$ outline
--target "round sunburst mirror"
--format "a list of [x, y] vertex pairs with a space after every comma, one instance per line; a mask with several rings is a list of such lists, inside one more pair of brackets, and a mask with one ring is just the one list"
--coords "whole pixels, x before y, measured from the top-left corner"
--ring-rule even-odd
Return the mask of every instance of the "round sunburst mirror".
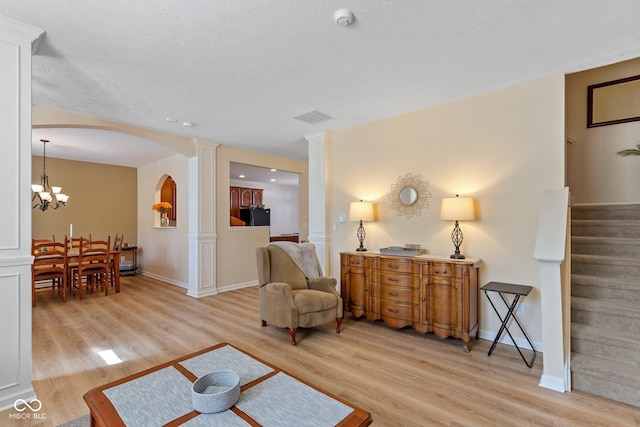
[[388, 197], [391, 202], [391, 209], [395, 210], [397, 216], [405, 216], [407, 220], [414, 216], [420, 216], [424, 209], [428, 209], [429, 205], [428, 198], [432, 197], [429, 191], [429, 183], [423, 180], [421, 175], [413, 175], [409, 172], [407, 175], [398, 177], [397, 182], [391, 186], [391, 190]]

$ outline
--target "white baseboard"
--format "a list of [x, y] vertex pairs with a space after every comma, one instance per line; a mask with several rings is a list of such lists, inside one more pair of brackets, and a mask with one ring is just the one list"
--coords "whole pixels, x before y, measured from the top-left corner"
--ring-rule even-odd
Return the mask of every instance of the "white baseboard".
[[219, 292], [225, 292], [240, 289], [259, 285], [257, 281], [250, 281], [252, 282], [247, 282], [234, 284], [220, 287], [218, 289]]
[[[478, 336], [478, 337], [489, 341], [493, 341], [497, 335], [497, 331], [492, 331], [480, 330]], [[517, 344], [521, 349], [525, 349], [532, 350], [531, 347], [526, 339], [522, 337], [514, 337]], [[503, 344], [507, 344], [513, 346], [513, 343], [510, 337], [505, 330], [499, 342]], [[534, 345], [537, 352], [543, 352], [543, 343], [541, 342], [533, 341], [533, 345]]]
[[183, 282], [182, 282], [156, 274], [147, 272], [145, 271], [138, 271], [137, 274], [152, 278], [158, 280], [166, 282], [183, 288], [188, 289], [188, 284]]
[[[28, 386], [27, 388], [4, 395], [5, 394], [0, 395], [0, 412], [14, 407], [15, 403], [20, 399], [26, 402], [30, 402], [32, 400], [36, 398], [35, 391], [32, 386]], [[19, 414], [17, 410], [15, 414]]]
[[561, 392], [565, 392], [567, 388], [564, 379], [560, 377], [556, 377], [543, 374], [540, 379], [539, 386], [547, 388], [556, 391]]

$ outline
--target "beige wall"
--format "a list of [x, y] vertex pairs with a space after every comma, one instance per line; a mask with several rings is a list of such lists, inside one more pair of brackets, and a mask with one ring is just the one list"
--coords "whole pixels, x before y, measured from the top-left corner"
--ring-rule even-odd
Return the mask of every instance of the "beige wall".
[[592, 128], [586, 128], [587, 116], [587, 89], [589, 85], [601, 83], [632, 76], [640, 75], [640, 58], [566, 76], [566, 134], [573, 142], [567, 144], [567, 180], [574, 203], [583, 203], [640, 202], [640, 156], [621, 157], [615, 153], [621, 150], [635, 147], [640, 141], [640, 121]]
[[[57, 240], [62, 241], [70, 232], [70, 224], [73, 224], [73, 237], [92, 235], [93, 239], [105, 239], [109, 236], [114, 237], [116, 233], [125, 235], [125, 243], [137, 244], [137, 170], [133, 168], [59, 159], [46, 157], [46, 169], [50, 185], [61, 186], [64, 193], [70, 196], [67, 205], [56, 210], [41, 211], [37, 209], [32, 209], [32, 234], [34, 238], [48, 238], [53, 234]], [[32, 183], [39, 183], [43, 165], [43, 158], [35, 155], [32, 159]]]
[[216, 189], [218, 195], [216, 208], [217, 250], [217, 288], [221, 290], [256, 283], [257, 277], [255, 249], [269, 242], [269, 228], [257, 227], [230, 227], [229, 220], [230, 200], [229, 196], [230, 176], [230, 162], [236, 162], [294, 172], [300, 174], [298, 207], [300, 224], [298, 228], [301, 238], [306, 238], [308, 234], [308, 183], [306, 163], [233, 148], [226, 146], [218, 146], [217, 153]]
[[[348, 216], [349, 202], [361, 199], [375, 202], [376, 222], [366, 224], [366, 246], [374, 250], [391, 245], [420, 244], [434, 254], [449, 255], [454, 251], [450, 236], [454, 223], [439, 220], [440, 199], [458, 194], [475, 198], [479, 219], [461, 223], [464, 239], [461, 251], [468, 256], [481, 258], [484, 263], [480, 270], [480, 284], [497, 281], [531, 285], [536, 289], [525, 299], [526, 313], [520, 318], [534, 341], [541, 341], [541, 314], [539, 284], [539, 266], [533, 256], [541, 200], [545, 189], [562, 188], [564, 184], [563, 152], [564, 130], [564, 76], [560, 75], [335, 132], [332, 136], [331, 179], [333, 183], [330, 220], [337, 228], [332, 237], [331, 265], [339, 267], [339, 251], [355, 250], [358, 244], [356, 236], [357, 222], [338, 223], [338, 216]], [[392, 184], [408, 173], [419, 175], [430, 184], [430, 207], [419, 217], [408, 220], [391, 210], [388, 194]], [[483, 295], [481, 300], [481, 331], [493, 331], [485, 337], [492, 339], [500, 323]], [[330, 273], [335, 277], [340, 274], [335, 270]]]
[[[189, 249], [188, 245], [190, 209], [189, 202], [189, 159], [181, 154], [177, 154], [145, 166], [138, 168], [138, 200], [137, 198], [139, 249], [138, 253], [140, 268], [144, 274], [184, 287], [188, 287], [188, 261]], [[152, 210], [152, 204], [159, 202], [159, 192], [162, 184], [167, 176], [171, 176], [176, 183], [177, 191], [177, 210], [176, 227], [160, 228], [159, 214]]]

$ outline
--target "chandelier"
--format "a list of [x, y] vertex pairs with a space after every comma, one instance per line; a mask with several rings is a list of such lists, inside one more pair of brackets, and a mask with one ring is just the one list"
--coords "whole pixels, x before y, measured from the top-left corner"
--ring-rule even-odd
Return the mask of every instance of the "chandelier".
[[46, 144], [49, 140], [42, 139], [40, 140], [43, 144], [43, 172], [41, 176], [40, 184], [34, 184], [31, 186], [33, 194], [32, 201], [37, 203], [33, 205], [33, 209], [37, 208], [44, 211], [50, 208], [56, 209], [65, 205], [69, 198], [69, 196], [61, 193], [62, 188], [55, 186], [49, 186], [48, 177], [46, 173]]

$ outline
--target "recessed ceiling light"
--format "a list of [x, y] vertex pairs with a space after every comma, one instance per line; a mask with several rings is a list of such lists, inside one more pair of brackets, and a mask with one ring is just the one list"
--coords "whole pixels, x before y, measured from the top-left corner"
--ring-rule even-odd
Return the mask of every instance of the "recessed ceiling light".
[[276, 182], [276, 180], [277, 179], [273, 178], [269, 180], [272, 182]]
[[242, 174], [237, 177], [241, 178], [245, 178], [245, 175]]
[[183, 122], [183, 126], [186, 127], [195, 127], [195, 124], [191, 122], [185, 122], [187, 121]]
[[275, 172], [277, 171], [277, 169], [271, 168], [270, 171]]
[[171, 118], [172, 117], [168, 117], [167, 116], [166, 121], [173, 122], [177, 122], [177, 119]]

